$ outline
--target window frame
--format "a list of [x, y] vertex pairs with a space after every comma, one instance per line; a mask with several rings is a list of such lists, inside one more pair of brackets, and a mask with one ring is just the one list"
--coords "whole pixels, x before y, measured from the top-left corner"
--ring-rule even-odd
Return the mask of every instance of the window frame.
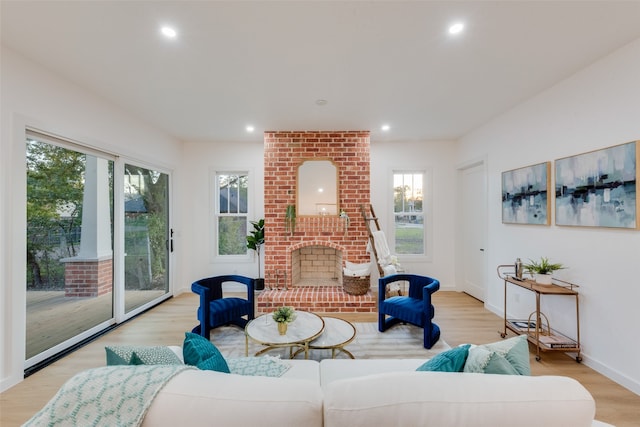
[[423, 253], [413, 254], [397, 254], [400, 263], [425, 262], [431, 262], [433, 255], [432, 247], [433, 243], [433, 207], [432, 172], [431, 168], [393, 168], [390, 173], [390, 184], [391, 190], [390, 194], [391, 200], [389, 210], [390, 211], [389, 242], [391, 248], [391, 252], [395, 254], [396, 246], [396, 233], [395, 220], [396, 216], [395, 207], [395, 176], [399, 174], [422, 174], [422, 189], [423, 193], [422, 202], [423, 234]]
[[[241, 254], [224, 255], [219, 253], [219, 219], [222, 217], [244, 216], [246, 219], [246, 231], [250, 230], [250, 224], [253, 208], [252, 197], [253, 193], [252, 188], [253, 178], [253, 174], [251, 170], [243, 168], [232, 168], [216, 167], [211, 169], [210, 174], [211, 176], [210, 181], [211, 189], [209, 193], [211, 197], [211, 229], [210, 236], [212, 236], [211, 243], [211, 263], [227, 263], [248, 262], [253, 260], [252, 255], [250, 250], [245, 246], [245, 252]], [[221, 175], [234, 175], [247, 177], [247, 193], [246, 200], [247, 206], [246, 213], [233, 214], [220, 212], [220, 189], [218, 183], [218, 177]]]

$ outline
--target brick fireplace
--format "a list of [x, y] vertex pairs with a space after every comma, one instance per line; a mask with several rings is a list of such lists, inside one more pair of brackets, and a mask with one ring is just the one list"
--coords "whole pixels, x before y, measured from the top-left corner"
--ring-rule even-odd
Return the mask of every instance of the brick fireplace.
[[[342, 293], [342, 267], [345, 261], [360, 263], [369, 262], [370, 256], [366, 250], [368, 239], [367, 229], [360, 212], [360, 206], [370, 204], [370, 137], [368, 131], [275, 131], [264, 133], [264, 176], [265, 236], [264, 254], [265, 268], [265, 284], [267, 288], [287, 288], [291, 293], [294, 289], [300, 301], [315, 298], [322, 294], [333, 294], [329, 299], [335, 300], [337, 294]], [[349, 222], [337, 215], [323, 216], [297, 216], [294, 233], [285, 230], [285, 213], [289, 205], [296, 205], [297, 170], [302, 161], [311, 159], [330, 159], [338, 169], [338, 208], [348, 214]], [[375, 301], [371, 309], [371, 293], [358, 297], [346, 294], [344, 299], [349, 301], [349, 308], [344, 310], [339, 307], [323, 307], [305, 307], [316, 311], [354, 311], [361, 304], [367, 307], [365, 311], [375, 311]], [[260, 300], [274, 301], [273, 291], [266, 290], [258, 298], [258, 311], [265, 307]], [[299, 295], [302, 287], [307, 288], [315, 287], [315, 297], [309, 298]], [[286, 303], [284, 291], [279, 291], [279, 303]]]

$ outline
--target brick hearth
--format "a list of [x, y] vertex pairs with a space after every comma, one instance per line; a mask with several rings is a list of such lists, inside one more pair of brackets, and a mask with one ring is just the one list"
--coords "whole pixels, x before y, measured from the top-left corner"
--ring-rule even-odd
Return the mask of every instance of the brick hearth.
[[297, 286], [286, 290], [264, 290], [256, 297], [257, 303], [257, 311], [256, 315], [272, 312], [277, 306], [287, 305], [295, 307], [296, 309], [320, 313], [377, 313], [377, 307], [376, 296], [370, 291], [363, 295], [350, 295], [343, 291], [342, 287], [338, 286]]

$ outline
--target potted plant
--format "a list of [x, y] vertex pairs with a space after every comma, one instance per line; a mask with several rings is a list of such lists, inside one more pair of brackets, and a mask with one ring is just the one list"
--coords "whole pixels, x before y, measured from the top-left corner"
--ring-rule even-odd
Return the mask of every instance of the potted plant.
[[287, 325], [295, 320], [296, 316], [294, 307], [286, 306], [282, 306], [277, 309], [273, 312], [272, 316], [274, 320], [277, 324], [280, 335], [285, 335], [287, 330]]
[[255, 290], [264, 290], [264, 278], [261, 277], [261, 271], [260, 267], [261, 261], [261, 248], [264, 243], [264, 219], [260, 219], [259, 221], [253, 221], [251, 222], [253, 229], [247, 237], [247, 249], [255, 250], [258, 256], [258, 277], [255, 281]]
[[524, 269], [531, 274], [532, 274], [536, 282], [540, 284], [552, 284], [552, 273], [557, 270], [565, 268], [562, 264], [558, 263], [551, 263], [547, 257], [541, 257], [540, 262], [535, 261], [530, 259], [530, 262], [523, 265]]
[[285, 213], [285, 232], [292, 236], [295, 232], [296, 220], [296, 209], [295, 205], [287, 205]]

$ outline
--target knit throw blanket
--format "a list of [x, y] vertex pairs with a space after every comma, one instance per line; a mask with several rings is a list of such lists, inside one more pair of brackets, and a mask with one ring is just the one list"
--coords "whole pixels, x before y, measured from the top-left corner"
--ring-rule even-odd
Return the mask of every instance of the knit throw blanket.
[[138, 366], [111, 366], [87, 370], [76, 375], [66, 382], [44, 408], [23, 425], [29, 427], [36, 426], [139, 426], [154, 398], [166, 383], [177, 374], [185, 370], [195, 368], [183, 365], [140, 365]]

